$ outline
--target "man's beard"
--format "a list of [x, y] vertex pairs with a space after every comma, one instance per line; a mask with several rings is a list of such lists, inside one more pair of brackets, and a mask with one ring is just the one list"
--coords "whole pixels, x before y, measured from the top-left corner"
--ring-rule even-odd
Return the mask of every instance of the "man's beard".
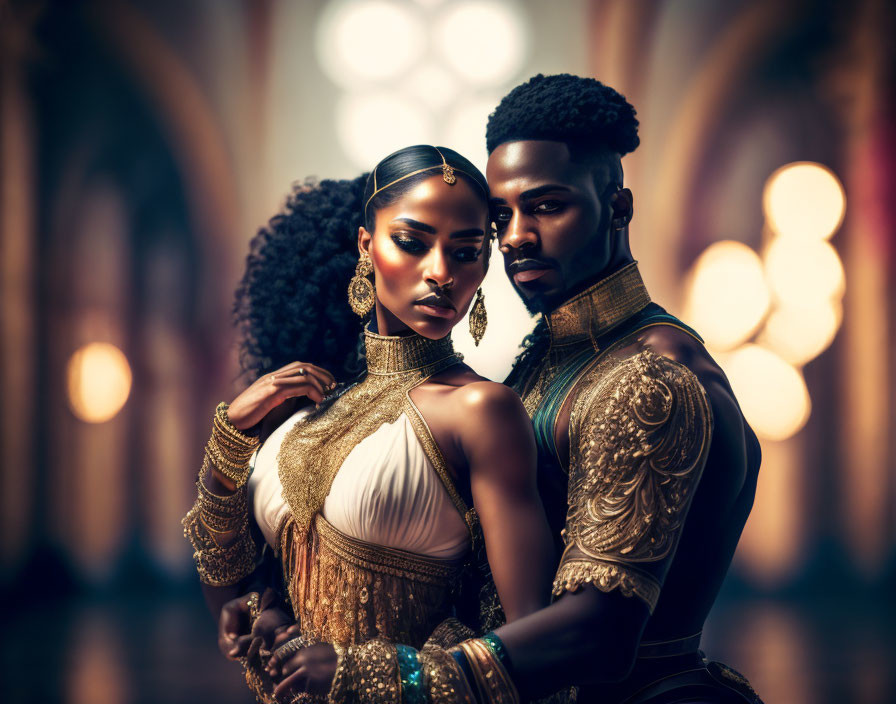
[[537, 294], [529, 298], [523, 295], [517, 285], [511, 282], [512, 287], [531, 316], [548, 313], [556, 307], [552, 300], [542, 294]]

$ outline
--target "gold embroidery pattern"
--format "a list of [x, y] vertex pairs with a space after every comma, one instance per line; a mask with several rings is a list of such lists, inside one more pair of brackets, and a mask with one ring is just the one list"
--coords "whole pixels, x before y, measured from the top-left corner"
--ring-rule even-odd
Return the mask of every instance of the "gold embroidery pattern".
[[571, 464], [569, 509], [564, 536], [567, 547], [554, 583], [554, 595], [576, 590], [588, 581], [604, 591], [620, 588], [623, 593], [639, 596], [653, 609], [659, 594], [659, 578], [644, 574], [636, 565], [671, 559], [688, 509], [704, 466], [712, 430], [711, 415], [705, 392], [692, 372], [678, 363], [645, 350], [625, 359], [606, 359], [589, 373], [585, 380], [585, 390], [576, 401], [570, 421]]
[[568, 559], [564, 561], [555, 578], [553, 591], [556, 596], [566, 591], [575, 591], [583, 584], [590, 584], [604, 592], [610, 592], [617, 588], [626, 597], [637, 596], [650, 605], [656, 605], [660, 591], [660, 585], [651, 577], [628, 567], [621, 567], [620, 565], [591, 558], [587, 559]]

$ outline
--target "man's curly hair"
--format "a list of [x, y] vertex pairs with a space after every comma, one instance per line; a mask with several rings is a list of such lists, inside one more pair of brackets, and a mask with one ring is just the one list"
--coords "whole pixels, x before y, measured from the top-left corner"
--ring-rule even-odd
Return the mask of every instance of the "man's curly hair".
[[487, 148], [489, 153], [505, 142], [523, 140], [548, 140], [564, 142], [587, 151], [608, 149], [621, 155], [634, 151], [639, 144], [638, 125], [634, 109], [619, 92], [594, 79], [565, 74], [549, 75], [538, 74], [506, 95], [489, 118], [486, 132]]
[[348, 306], [347, 287], [358, 259], [357, 241], [358, 229], [363, 223], [363, 193], [368, 174], [350, 180], [307, 181], [295, 187], [282, 212], [271, 219], [252, 240], [244, 274], [235, 294], [233, 318], [241, 334], [240, 349], [240, 367], [250, 381], [298, 359], [326, 368], [341, 382], [350, 379], [363, 369], [359, 352], [361, 323]]

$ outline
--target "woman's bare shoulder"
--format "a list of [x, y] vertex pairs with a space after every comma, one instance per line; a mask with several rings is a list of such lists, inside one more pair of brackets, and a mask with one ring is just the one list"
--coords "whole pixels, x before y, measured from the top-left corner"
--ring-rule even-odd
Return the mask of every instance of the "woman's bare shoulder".
[[489, 415], [493, 413], [505, 413], [512, 410], [522, 409], [522, 404], [518, 395], [510, 387], [482, 376], [466, 365], [462, 363], [430, 379], [433, 383], [447, 387], [446, 401], [469, 413]]

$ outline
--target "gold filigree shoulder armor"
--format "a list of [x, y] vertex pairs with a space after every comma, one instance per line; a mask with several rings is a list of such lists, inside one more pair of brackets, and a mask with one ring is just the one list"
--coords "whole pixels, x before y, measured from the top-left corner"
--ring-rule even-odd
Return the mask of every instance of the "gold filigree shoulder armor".
[[674, 553], [692, 499], [704, 467], [712, 431], [712, 418], [705, 391], [693, 373], [679, 363], [646, 350], [624, 359], [608, 359], [592, 370], [582, 382], [585, 389], [575, 401], [570, 422], [570, 467], [569, 508], [564, 536], [566, 547], [554, 584], [554, 595], [576, 590], [589, 582], [604, 592], [619, 589], [627, 596], [639, 596], [653, 610]]

